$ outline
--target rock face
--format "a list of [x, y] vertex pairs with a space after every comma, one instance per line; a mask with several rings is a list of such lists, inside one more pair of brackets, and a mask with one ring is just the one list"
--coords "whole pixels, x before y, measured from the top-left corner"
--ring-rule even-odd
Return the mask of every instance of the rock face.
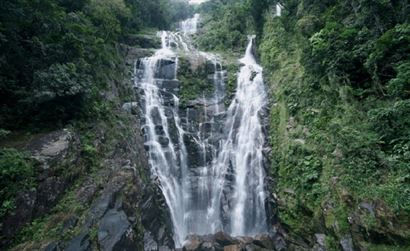
[[[50, 235], [45, 231], [46, 238], [22, 243], [11, 250], [42, 250], [53, 251], [64, 250], [75, 251], [98, 250], [173, 250], [175, 247], [173, 239], [173, 231], [168, 209], [157, 182], [150, 178], [151, 174], [141, 132], [140, 120], [136, 112], [136, 102], [132, 100], [121, 101], [121, 95], [128, 94], [129, 97], [134, 97], [130, 73], [133, 66], [130, 57], [134, 63], [136, 57], [150, 55], [149, 50], [132, 48], [122, 45], [122, 52], [128, 55], [124, 63], [124, 81], [113, 82], [104, 95], [118, 107], [112, 112], [117, 115], [115, 121], [100, 121], [88, 124], [86, 128], [64, 129], [45, 134], [27, 143], [26, 150], [30, 152], [39, 172], [36, 189], [20, 192], [16, 202], [16, 210], [5, 218], [1, 225], [1, 237], [0, 250], [7, 246], [12, 238], [26, 224], [40, 217], [47, 215], [44, 220], [45, 226], [51, 226], [58, 233]], [[59, 204], [59, 209], [51, 211], [56, 204], [69, 197], [69, 203], [75, 205]]]
[[[157, 250], [161, 247], [165, 250], [174, 248], [174, 243], [172, 237], [172, 227], [169, 214], [161, 192], [156, 183], [149, 180], [149, 169], [142, 142], [142, 138], [138, 132], [139, 125], [137, 119], [129, 122], [135, 126], [134, 134], [129, 138], [124, 139], [118, 146], [123, 151], [116, 151], [109, 161], [112, 169], [103, 174], [109, 177], [108, 181], [94, 199], [86, 216], [86, 220], [79, 226], [81, 233], [67, 242], [59, 242], [60, 249], [68, 249], [73, 246], [80, 248], [78, 244], [80, 238], [85, 245], [90, 241], [90, 246], [93, 250], [98, 245], [99, 249], [104, 251], [117, 250]], [[96, 237], [92, 237], [96, 232]]]
[[44, 169], [47, 169], [52, 162], [63, 160], [69, 149], [70, 144], [73, 139], [73, 135], [68, 129], [58, 130], [59, 131], [52, 132], [29, 143], [27, 149], [31, 152], [33, 157], [42, 163]]
[[36, 164], [39, 171], [38, 184], [36, 188], [26, 191], [22, 191], [17, 195], [16, 202], [16, 209], [10, 214], [5, 216], [0, 228], [2, 237], [0, 247], [8, 245], [12, 237], [26, 224], [32, 221], [34, 218], [42, 216], [50, 211], [60, 198], [64, 191], [71, 183], [68, 177], [63, 177], [57, 174], [55, 165], [75, 165], [76, 161], [70, 154], [73, 153], [78, 153], [76, 147], [78, 144], [78, 139], [70, 130], [64, 129], [49, 133], [34, 139], [26, 144], [25, 150], [31, 153], [33, 159], [37, 162]]
[[260, 235], [253, 238], [249, 237], [238, 237], [234, 238], [222, 232], [218, 232], [217, 234], [211, 235], [202, 236], [194, 235], [189, 236], [185, 244], [182, 249], [184, 251], [257, 251], [280, 250], [287, 250], [286, 246], [282, 245], [284, 244], [283, 239], [274, 236], [264, 235]]

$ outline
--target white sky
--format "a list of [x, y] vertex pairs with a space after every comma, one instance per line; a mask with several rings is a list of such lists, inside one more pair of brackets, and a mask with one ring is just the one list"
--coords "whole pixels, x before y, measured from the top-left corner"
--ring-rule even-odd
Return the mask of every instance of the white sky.
[[192, 4], [199, 4], [204, 2], [208, 0], [190, 0], [189, 2]]

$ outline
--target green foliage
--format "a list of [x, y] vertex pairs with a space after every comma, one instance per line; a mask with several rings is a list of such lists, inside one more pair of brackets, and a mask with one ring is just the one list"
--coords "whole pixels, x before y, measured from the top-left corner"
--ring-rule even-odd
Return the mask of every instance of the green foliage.
[[405, 99], [406, 98], [410, 98], [410, 61], [406, 61], [401, 63], [395, 67], [395, 72], [396, 70], [397, 74], [394, 78], [390, 79], [387, 85], [387, 93], [391, 96]]
[[225, 89], [226, 94], [225, 105], [228, 106], [231, 102], [235, 94], [236, 89], [237, 85], [237, 74], [239, 70], [238, 68], [239, 66], [235, 64], [228, 64], [226, 68], [227, 73], [226, 90]]
[[[65, 64], [54, 64], [44, 71], [34, 73], [33, 84], [37, 86], [36, 92], [29, 102], [41, 104], [57, 98], [59, 99], [68, 98], [73, 98], [75, 101], [75, 97], [83, 97], [89, 93], [92, 86], [90, 76], [82, 72], [82, 67], [72, 63]], [[46, 85], [43, 83], [49, 83]], [[68, 106], [66, 103], [64, 106]]]
[[[255, 21], [253, 18], [249, 18], [250, 5], [242, 1], [227, 4], [219, 3], [215, 1], [211, 1], [212, 6], [211, 13], [205, 14], [204, 26], [203, 28], [205, 32], [198, 39], [199, 48], [200, 47], [205, 50], [212, 50], [223, 51], [227, 50], [236, 51], [241, 51], [246, 46], [247, 40], [247, 35], [256, 33], [255, 25]], [[204, 12], [209, 10], [205, 8]]]
[[15, 198], [18, 192], [28, 188], [33, 187], [35, 180], [34, 178], [35, 172], [33, 165], [29, 159], [22, 153], [14, 149], [0, 149], [0, 199], [1, 197], [0, 206], [0, 219], [4, 217], [7, 213], [14, 209], [15, 204]]
[[179, 58], [178, 65], [178, 79], [180, 82], [180, 97], [182, 105], [186, 105], [188, 101], [193, 100], [197, 98], [202, 97], [202, 95], [207, 95], [213, 91], [213, 86], [212, 81], [208, 81], [208, 71], [206, 62], [200, 65], [195, 68], [191, 65], [190, 61], [184, 58]]
[[[377, 39], [374, 49], [367, 59], [366, 66], [368, 67], [372, 74], [374, 81], [384, 85], [397, 76], [397, 73], [401, 71], [401, 76], [406, 77], [405, 73], [406, 67], [405, 60], [409, 61], [410, 49], [408, 45], [410, 42], [410, 24], [397, 24], [394, 28], [387, 31]], [[409, 78], [407, 78], [407, 86], [403, 83], [404, 92], [408, 91], [409, 85]], [[404, 97], [406, 97], [406, 93], [404, 93]], [[402, 81], [406, 81], [404, 78]]]
[[0, 128], [0, 140], [6, 138], [10, 133], [10, 131]]
[[125, 0], [130, 5], [132, 17], [127, 27], [131, 28], [136, 27], [141, 28], [145, 26], [153, 27], [157, 27], [161, 29], [166, 29], [170, 27], [173, 23], [183, 19], [185, 19], [192, 15], [194, 11], [193, 7], [189, 5], [187, 0], [152, 0], [148, 1], [144, 0]]
[[38, 246], [42, 244], [45, 240], [57, 239], [67, 241], [71, 239], [76, 234], [78, 234], [79, 229], [64, 227], [64, 222], [71, 217], [77, 217], [81, 220], [85, 217], [84, 212], [86, 212], [86, 206], [78, 200], [76, 193], [73, 191], [69, 191], [50, 212], [50, 214], [44, 217], [36, 219], [26, 226], [19, 232], [14, 241], [14, 245], [26, 242], [31, 242]]
[[410, 127], [410, 100], [401, 100], [394, 103], [388, 106], [384, 106], [381, 108], [373, 109], [368, 112], [369, 118], [375, 131], [377, 132], [380, 137], [379, 141], [380, 140], [389, 145], [393, 145], [398, 142], [405, 141], [409, 142], [410, 136], [410, 130], [408, 130]]
[[[405, 223], [399, 223], [393, 230], [382, 224], [389, 222], [406, 222], [410, 212], [409, 195], [409, 127], [409, 60], [408, 21], [403, 16], [403, 4], [392, 1], [373, 1], [361, 0], [356, 2], [346, 1], [291, 1], [281, 1], [284, 8], [282, 18], [265, 15], [262, 40], [259, 49], [266, 76], [272, 86], [275, 102], [272, 108], [270, 139], [272, 146], [272, 172], [277, 181], [277, 189], [280, 201], [279, 214], [285, 226], [296, 236], [311, 236], [319, 231], [326, 232], [328, 245], [331, 250], [339, 248], [339, 240], [347, 233], [354, 234], [354, 238], [363, 238], [348, 221], [348, 216], [357, 215], [357, 205], [365, 200], [385, 208], [389, 213], [376, 215], [377, 219], [358, 216], [362, 221], [359, 228], [369, 228], [369, 236], [376, 231], [381, 236], [389, 236], [388, 244], [410, 240]], [[327, 226], [323, 230], [323, 219]]]
[[59, 125], [64, 124], [74, 119], [94, 118], [101, 115], [94, 108], [104, 102], [101, 95], [115, 78], [120, 57], [115, 44], [123, 40], [129, 32], [138, 32], [145, 27], [160, 28], [168, 27], [170, 23], [191, 14], [192, 9], [185, 0], [172, 1], [168, 0], [143, 1], [139, 0], [46, 0], [42, 1], [22, 0], [4, 0], [0, 6], [0, 122], [4, 128], [12, 129], [30, 126]]

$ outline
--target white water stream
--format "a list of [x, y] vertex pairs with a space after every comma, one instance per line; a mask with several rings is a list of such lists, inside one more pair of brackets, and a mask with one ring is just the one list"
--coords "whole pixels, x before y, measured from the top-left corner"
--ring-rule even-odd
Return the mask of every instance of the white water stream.
[[[267, 228], [265, 208], [264, 174], [262, 149], [264, 144], [264, 137], [259, 113], [267, 103], [261, 68], [256, 62], [252, 53], [254, 37], [250, 38], [245, 56], [239, 61], [243, 64], [238, 75], [236, 95], [228, 109], [224, 106], [226, 74], [218, 57], [212, 54], [198, 51], [192, 45], [190, 36], [196, 33], [199, 15], [181, 23], [179, 32], [164, 31], [160, 33], [163, 46], [151, 57], [138, 60], [135, 69], [135, 85], [140, 91], [140, 104], [143, 116], [143, 129], [145, 137], [145, 143], [149, 156], [149, 161], [153, 174], [160, 180], [161, 188], [170, 211], [174, 228], [174, 237], [177, 247], [181, 247], [186, 237], [191, 234], [205, 235], [223, 231], [235, 236], [250, 236], [266, 232]], [[190, 120], [189, 113], [199, 111], [193, 109], [180, 110], [178, 94], [178, 56], [180, 52], [193, 54], [203, 58], [214, 66], [213, 77], [214, 92], [210, 95], [203, 95], [201, 100], [202, 108], [199, 112], [203, 118], [196, 124]], [[193, 157], [190, 150], [194, 146], [200, 152]], [[197, 158], [199, 164], [193, 166], [191, 158]], [[187, 142], [195, 142], [188, 147]], [[207, 125], [209, 130], [203, 130]]]

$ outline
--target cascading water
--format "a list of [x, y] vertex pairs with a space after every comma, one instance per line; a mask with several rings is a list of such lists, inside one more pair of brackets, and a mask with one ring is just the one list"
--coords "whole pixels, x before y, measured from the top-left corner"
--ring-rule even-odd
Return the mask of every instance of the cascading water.
[[194, 17], [181, 22], [181, 29], [184, 34], [194, 34], [197, 32], [197, 28], [200, 15], [199, 14], [195, 14]]
[[[235, 235], [253, 235], [266, 232], [266, 226], [263, 159], [262, 152], [264, 141], [261, 124], [258, 114], [267, 101], [263, 84], [262, 69], [256, 62], [252, 54], [253, 37], [251, 38], [245, 56], [240, 62], [244, 65], [239, 72], [237, 92], [229, 108], [225, 110], [225, 82], [226, 74], [218, 57], [215, 55], [195, 50], [192, 45], [190, 35], [196, 32], [199, 15], [193, 17], [181, 23], [179, 32], [161, 31], [162, 48], [151, 57], [140, 59], [136, 62], [135, 73], [135, 85], [140, 91], [140, 105], [143, 117], [143, 132], [153, 174], [158, 178], [171, 215], [174, 228], [174, 237], [177, 247], [182, 246], [186, 237], [191, 234], [205, 235], [222, 231]], [[179, 104], [178, 55], [181, 51], [202, 59], [213, 65], [212, 81], [214, 90], [212, 94], [205, 94], [196, 100], [195, 108], [189, 107], [181, 109]]]
[[282, 5], [278, 3], [277, 5], [276, 3], [275, 9], [276, 7], [275, 13], [276, 11], [275, 16], [276, 16], [280, 17], [282, 12], [283, 7], [282, 6]]
[[231, 201], [232, 207], [230, 217], [230, 232], [235, 236], [245, 235], [249, 236], [266, 231], [266, 224], [264, 181], [263, 156], [262, 152], [264, 144], [264, 136], [262, 130], [262, 124], [259, 117], [259, 112], [265, 107], [267, 98], [264, 86], [262, 74], [262, 67], [258, 65], [252, 54], [252, 50], [254, 37], [251, 37], [244, 56], [240, 61], [243, 65], [240, 70], [237, 83], [238, 84], [235, 97], [228, 109], [227, 114], [226, 132], [227, 136], [222, 145], [222, 148], [216, 164], [216, 168], [232, 168], [235, 179], [234, 178], [233, 195]]

